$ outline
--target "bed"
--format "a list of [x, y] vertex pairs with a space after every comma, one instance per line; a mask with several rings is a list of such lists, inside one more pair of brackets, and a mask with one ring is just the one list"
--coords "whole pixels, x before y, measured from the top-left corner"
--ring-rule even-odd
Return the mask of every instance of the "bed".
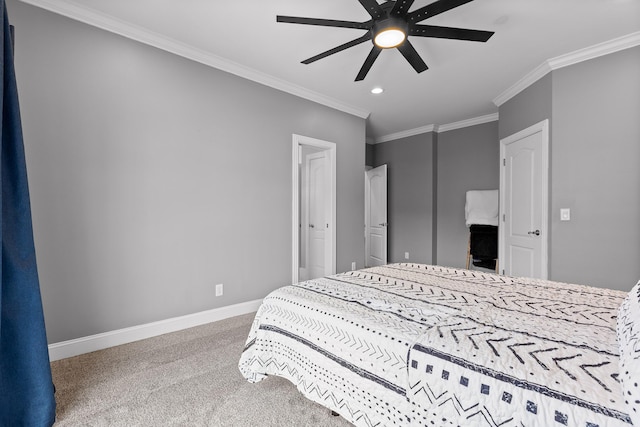
[[637, 417], [640, 344], [637, 324], [640, 316], [640, 282], [630, 293], [543, 280], [515, 278], [474, 271], [419, 264], [401, 263], [339, 274], [280, 288], [265, 298], [256, 315], [238, 367], [248, 381], [257, 382], [272, 374], [289, 379], [306, 397], [334, 411], [356, 426], [538, 426], [629, 427]]

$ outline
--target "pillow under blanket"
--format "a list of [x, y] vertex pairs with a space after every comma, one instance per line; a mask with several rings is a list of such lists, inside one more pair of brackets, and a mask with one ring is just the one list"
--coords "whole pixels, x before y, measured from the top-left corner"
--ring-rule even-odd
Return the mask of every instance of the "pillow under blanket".
[[619, 309], [617, 321], [617, 337], [619, 345], [620, 355], [620, 378], [626, 404], [629, 409], [629, 415], [632, 421], [635, 426], [640, 426], [640, 314], [640, 280], [632, 289], [621, 305]]

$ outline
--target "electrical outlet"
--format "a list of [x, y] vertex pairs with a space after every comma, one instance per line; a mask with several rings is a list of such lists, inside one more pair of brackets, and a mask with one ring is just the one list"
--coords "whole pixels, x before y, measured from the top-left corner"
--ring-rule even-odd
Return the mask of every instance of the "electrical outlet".
[[223, 284], [221, 283], [222, 284], [217, 284], [215, 287], [215, 296], [222, 296], [223, 294]]
[[352, 272], [354, 270], [356, 270], [356, 262], [352, 262], [351, 267]]
[[405, 252], [404, 257], [407, 261], [409, 258], [409, 252]]

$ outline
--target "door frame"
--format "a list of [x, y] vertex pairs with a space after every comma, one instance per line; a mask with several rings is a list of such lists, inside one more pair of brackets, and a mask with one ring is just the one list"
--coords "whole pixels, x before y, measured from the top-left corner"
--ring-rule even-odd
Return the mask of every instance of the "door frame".
[[336, 143], [325, 141], [300, 135], [292, 134], [292, 181], [292, 283], [297, 283], [299, 280], [299, 265], [300, 201], [300, 179], [299, 166], [301, 159], [301, 146], [305, 145], [315, 147], [328, 152], [328, 165], [329, 179], [330, 183], [325, 200], [328, 200], [329, 206], [329, 214], [327, 219], [329, 227], [329, 231], [324, 238], [330, 239], [329, 245], [331, 253], [330, 259], [325, 259], [325, 270], [330, 274], [335, 274], [336, 270], [336, 202], [337, 198], [336, 179]]
[[[548, 248], [550, 241], [549, 210], [549, 120], [546, 119], [533, 125], [514, 134], [500, 140], [500, 176], [499, 199], [499, 251], [498, 258], [501, 266], [505, 266], [505, 228], [504, 230], [506, 198], [505, 192], [506, 188], [506, 149], [507, 145], [539, 132], [541, 133], [541, 172], [542, 176], [541, 203], [541, 234], [544, 236], [541, 242], [541, 279], [547, 279], [549, 269]], [[500, 268], [501, 274], [505, 274], [504, 268]]]

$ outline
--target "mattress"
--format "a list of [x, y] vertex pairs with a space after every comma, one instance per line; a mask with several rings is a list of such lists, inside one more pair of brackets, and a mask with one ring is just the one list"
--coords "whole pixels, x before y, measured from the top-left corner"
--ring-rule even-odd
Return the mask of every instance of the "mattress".
[[618, 310], [627, 294], [619, 291], [533, 279], [512, 278], [493, 274], [428, 265], [403, 263], [344, 273], [280, 288], [266, 297], [257, 313], [239, 363], [240, 371], [249, 382], [257, 382], [272, 374], [287, 378], [308, 398], [335, 411], [357, 426], [554, 426], [615, 427], [632, 425], [619, 380], [619, 355], [616, 327]]

